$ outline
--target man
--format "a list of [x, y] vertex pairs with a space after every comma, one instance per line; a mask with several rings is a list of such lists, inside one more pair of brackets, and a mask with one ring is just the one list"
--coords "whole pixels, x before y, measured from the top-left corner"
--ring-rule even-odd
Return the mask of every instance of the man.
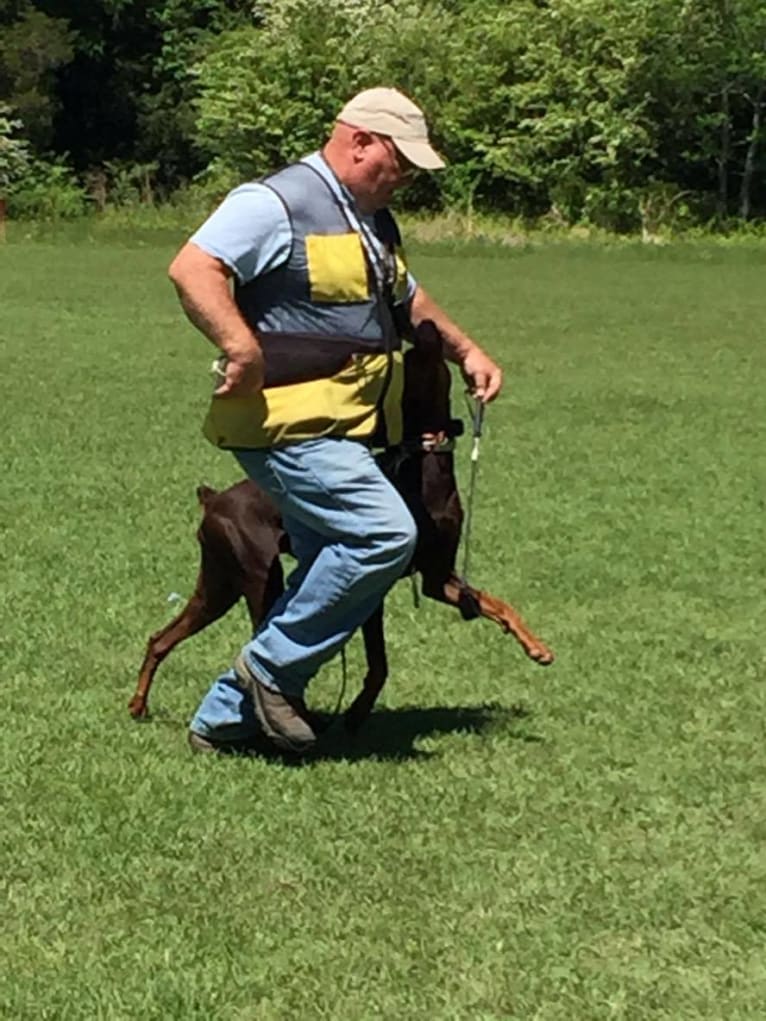
[[414, 103], [393, 88], [373, 88], [360, 93], [344, 106], [323, 149], [269, 177], [234, 190], [174, 258], [169, 272], [188, 318], [220, 349], [219, 378], [205, 426], [205, 435], [218, 446], [232, 451], [246, 473], [268, 492], [279, 506], [297, 564], [284, 593], [229, 671], [216, 680], [191, 723], [189, 741], [196, 751], [216, 751], [244, 746], [258, 730], [280, 749], [303, 754], [316, 742], [315, 728], [303, 697], [309, 681], [374, 610], [409, 563], [416, 540], [415, 524], [399, 495], [378, 469], [370, 449], [373, 442], [397, 442], [400, 425], [401, 339], [409, 324], [431, 319], [444, 336], [447, 356], [460, 366], [475, 395], [489, 402], [501, 386], [501, 369], [449, 319], [406, 270], [396, 224], [386, 208], [395, 190], [407, 183], [415, 167], [435, 171], [445, 164], [430, 145], [424, 115]]

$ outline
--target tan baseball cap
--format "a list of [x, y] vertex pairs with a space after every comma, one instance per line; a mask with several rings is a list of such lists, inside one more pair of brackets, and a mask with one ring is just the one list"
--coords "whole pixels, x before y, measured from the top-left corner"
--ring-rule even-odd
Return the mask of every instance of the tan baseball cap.
[[365, 129], [373, 133], [390, 137], [399, 151], [413, 164], [421, 169], [434, 170], [444, 168], [445, 162], [429, 143], [427, 126], [423, 112], [406, 96], [394, 88], [379, 87], [365, 90], [353, 97], [343, 108], [336, 119], [346, 124]]

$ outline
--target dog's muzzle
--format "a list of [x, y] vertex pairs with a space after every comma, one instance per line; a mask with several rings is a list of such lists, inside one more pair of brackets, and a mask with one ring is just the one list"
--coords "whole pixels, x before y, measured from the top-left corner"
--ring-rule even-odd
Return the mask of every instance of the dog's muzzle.
[[450, 419], [447, 429], [434, 433], [424, 433], [417, 445], [422, 451], [429, 453], [452, 453], [455, 448], [455, 440], [464, 434], [464, 422], [460, 419]]

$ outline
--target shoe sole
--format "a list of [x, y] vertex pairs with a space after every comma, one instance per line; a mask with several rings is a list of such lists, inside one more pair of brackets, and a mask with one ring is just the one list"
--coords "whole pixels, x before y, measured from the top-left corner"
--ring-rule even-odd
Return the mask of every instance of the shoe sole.
[[193, 754], [222, 757], [251, 756], [258, 754], [258, 749], [255, 743], [244, 741], [240, 743], [217, 743], [193, 731], [188, 731], [187, 741]]
[[187, 735], [187, 741], [190, 748], [194, 754], [213, 755], [219, 754], [219, 749], [210, 741], [194, 731], [189, 731]]

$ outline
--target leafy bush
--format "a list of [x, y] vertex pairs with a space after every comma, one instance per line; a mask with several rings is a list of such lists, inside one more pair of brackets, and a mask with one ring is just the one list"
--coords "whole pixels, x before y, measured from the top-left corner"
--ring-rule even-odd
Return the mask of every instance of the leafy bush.
[[621, 186], [614, 180], [607, 184], [592, 186], [585, 193], [581, 218], [588, 223], [611, 232], [620, 233], [630, 233], [636, 230], [641, 224], [640, 198], [633, 189]]
[[585, 207], [588, 192], [630, 187], [654, 151], [646, 85], [652, 62], [641, 54], [656, 25], [652, 15], [657, 0], [557, 0], [542, 8], [532, 0], [519, 0], [509, 5], [431, 0], [423, 5], [404, 0], [265, 0], [257, 10], [260, 25], [235, 30], [220, 37], [199, 66], [197, 140], [204, 152], [244, 176], [262, 174], [301, 155], [319, 144], [343, 102], [359, 88], [388, 83], [415, 97], [434, 125], [434, 141], [450, 161], [448, 172], [424, 178], [408, 194], [417, 206], [432, 204], [435, 195], [443, 206], [471, 214], [475, 206], [542, 214], [555, 203], [570, 223], [591, 214]]
[[109, 160], [104, 165], [108, 202], [120, 206], [134, 206], [140, 204], [154, 204], [154, 181], [158, 168], [158, 162], [137, 163], [119, 160]]
[[199, 67], [197, 142], [208, 155], [240, 177], [261, 175], [310, 151], [322, 140], [344, 102], [359, 89], [382, 84], [392, 85], [413, 96], [426, 111], [435, 128], [434, 141], [451, 161], [451, 170], [439, 180], [425, 177], [409, 190], [410, 201], [418, 205], [432, 205], [441, 187], [447, 204], [469, 208], [480, 180], [476, 162], [494, 143], [500, 124], [483, 131], [480, 95], [489, 93], [495, 77], [486, 68], [490, 50], [475, 64], [465, 58], [466, 31], [474, 32], [478, 41], [486, 25], [477, 26], [439, 0], [423, 5], [404, 0], [267, 0], [256, 9], [260, 24], [221, 35]]
[[22, 126], [21, 121], [12, 117], [10, 108], [6, 104], [0, 103], [0, 198], [4, 197], [9, 188], [27, 172], [30, 161], [29, 147], [26, 140], [16, 136]]
[[87, 211], [87, 196], [85, 190], [62, 157], [49, 161], [38, 159], [32, 161], [24, 175], [11, 186], [8, 192], [8, 206], [10, 215], [17, 218], [46, 220], [73, 219], [82, 215]]

